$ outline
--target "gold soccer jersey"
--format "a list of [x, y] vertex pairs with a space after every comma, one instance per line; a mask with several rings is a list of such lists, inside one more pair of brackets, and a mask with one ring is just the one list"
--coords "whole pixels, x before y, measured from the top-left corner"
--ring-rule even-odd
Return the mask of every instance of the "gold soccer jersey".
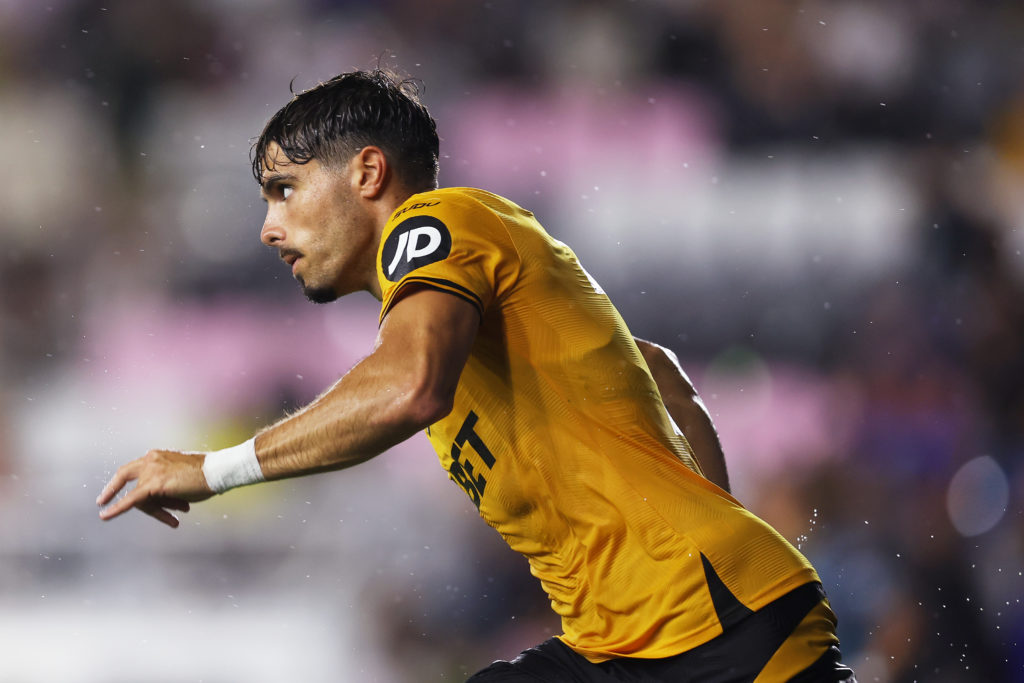
[[414, 195], [393, 213], [383, 233], [376, 264], [383, 297], [382, 320], [409, 284], [436, 288], [468, 301], [480, 312], [481, 326], [457, 389], [452, 412], [427, 430], [443, 467], [478, 507], [481, 517], [527, 560], [563, 622], [563, 642], [595, 663], [617, 656], [660, 658], [684, 652], [720, 634], [724, 626], [817, 577], [809, 563], [774, 530], [702, 476], [683, 435], [674, 428], [647, 367], [619, 313], [566, 246], [548, 235], [530, 212], [501, 197], [477, 189], [449, 188]]

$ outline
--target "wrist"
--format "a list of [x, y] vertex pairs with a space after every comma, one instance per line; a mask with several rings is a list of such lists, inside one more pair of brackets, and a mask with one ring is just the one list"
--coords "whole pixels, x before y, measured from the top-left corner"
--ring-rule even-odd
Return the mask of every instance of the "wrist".
[[208, 486], [214, 493], [221, 493], [230, 489], [260, 482], [265, 480], [255, 452], [255, 436], [245, 442], [232, 447], [206, 453], [202, 468]]

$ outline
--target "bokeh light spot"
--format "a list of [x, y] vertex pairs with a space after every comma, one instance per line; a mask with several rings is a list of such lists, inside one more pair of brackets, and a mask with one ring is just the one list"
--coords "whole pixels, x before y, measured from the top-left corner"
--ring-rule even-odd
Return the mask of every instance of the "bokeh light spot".
[[951, 521], [958, 532], [967, 537], [976, 536], [987, 532], [997, 524], [1005, 513], [1009, 499], [1009, 483], [1001, 466], [991, 456], [980, 456], [967, 462], [956, 472], [951, 481], [947, 493], [947, 509]]

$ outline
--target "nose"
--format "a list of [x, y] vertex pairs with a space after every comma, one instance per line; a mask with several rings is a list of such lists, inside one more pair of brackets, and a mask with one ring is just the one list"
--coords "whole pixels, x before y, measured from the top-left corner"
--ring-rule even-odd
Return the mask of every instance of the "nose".
[[270, 208], [268, 208], [267, 214], [261, 230], [260, 237], [262, 243], [267, 246], [276, 246], [285, 240], [285, 233], [280, 221], [277, 221]]

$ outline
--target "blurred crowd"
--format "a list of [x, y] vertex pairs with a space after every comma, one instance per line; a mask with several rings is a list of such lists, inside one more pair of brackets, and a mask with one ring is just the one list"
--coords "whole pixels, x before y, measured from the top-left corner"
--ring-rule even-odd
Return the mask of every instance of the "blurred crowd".
[[[510, 553], [445, 479], [425, 441], [418, 439], [350, 472], [230, 493], [173, 534], [136, 519], [99, 524], [91, 501], [115, 466], [153, 447], [225, 447], [314, 396], [371, 348], [377, 305], [367, 296], [323, 308], [306, 304], [284, 268], [257, 241], [263, 210], [247, 164], [250, 143], [289, 94], [351, 68], [395, 67], [417, 78], [442, 135], [442, 185], [477, 185], [519, 201], [573, 248], [609, 293], [634, 333], [674, 348], [717, 420], [737, 496], [801, 548], [817, 567], [839, 617], [844, 655], [863, 681], [1024, 681], [1024, 74], [1024, 5], [996, 0], [580, 0], [304, 1], [10, 0], [0, 4], [0, 141], [11, 164], [0, 190], [0, 511], [0, 642], [21, 644], [0, 656], [0, 681], [270, 680], [305, 656], [305, 680], [451, 681], [558, 632], [524, 561]], [[218, 659], [247, 627], [264, 636], [262, 667]], [[29, 660], [55, 637], [73, 654], [65, 665]], [[103, 665], [113, 655], [153, 666], [144, 677]], [[111, 607], [120, 615], [103, 633], [88, 627]], [[163, 613], [168, 626], [146, 639], [137, 634]]]

